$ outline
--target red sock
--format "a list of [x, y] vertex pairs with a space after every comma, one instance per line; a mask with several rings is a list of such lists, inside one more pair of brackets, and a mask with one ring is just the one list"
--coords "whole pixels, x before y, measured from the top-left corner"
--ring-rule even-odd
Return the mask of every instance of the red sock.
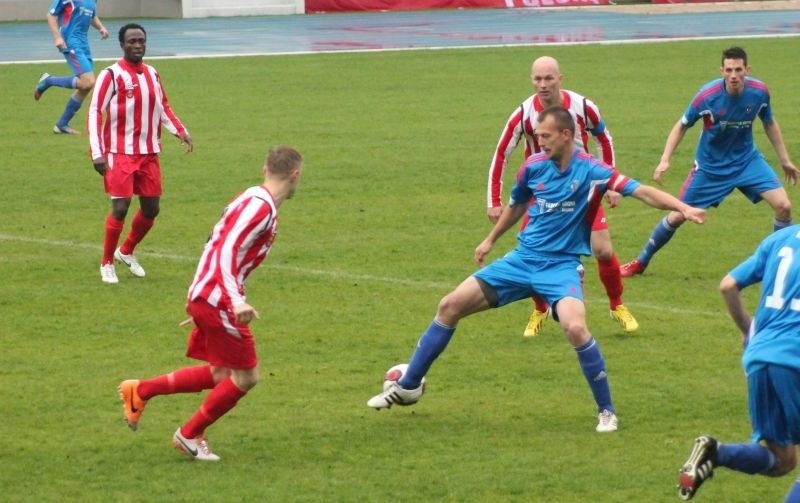
[[610, 302], [610, 308], [613, 310], [622, 303], [623, 284], [621, 275], [619, 269], [620, 266], [616, 255], [614, 254], [609, 260], [597, 260], [598, 266], [598, 271], [600, 279], [603, 284]]
[[106, 217], [105, 228], [105, 233], [103, 249], [103, 255], [101, 265], [112, 264], [114, 260], [114, 253], [124, 226], [124, 220], [117, 220], [110, 214]]
[[154, 396], [181, 393], [198, 392], [207, 389], [212, 389], [215, 385], [210, 365], [200, 365], [202, 366], [187, 367], [150, 379], [140, 381], [137, 391], [140, 398], [144, 400], [148, 400]]
[[212, 424], [235, 406], [238, 401], [247, 393], [239, 389], [233, 382], [232, 378], [226, 378], [214, 387], [208, 395], [201, 406], [190, 420], [181, 427], [181, 434], [186, 438], [192, 439], [203, 435], [206, 428]]
[[538, 296], [533, 296], [532, 299], [535, 305], [535, 309], [540, 312], [546, 312], [549, 307], [548, 303], [542, 298]]
[[155, 221], [142, 215], [141, 210], [137, 210], [132, 222], [130, 231], [120, 249], [121, 253], [127, 255], [131, 254], [138, 243], [142, 241], [142, 240], [152, 227]]

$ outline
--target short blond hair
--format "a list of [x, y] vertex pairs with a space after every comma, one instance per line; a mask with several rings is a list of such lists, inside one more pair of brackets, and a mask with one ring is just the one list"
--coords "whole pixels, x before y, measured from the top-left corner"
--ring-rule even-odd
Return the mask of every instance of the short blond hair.
[[276, 175], [284, 177], [289, 176], [294, 170], [299, 169], [303, 161], [303, 157], [298, 151], [291, 147], [286, 145], [278, 145], [271, 148], [267, 154], [266, 163], [268, 171]]

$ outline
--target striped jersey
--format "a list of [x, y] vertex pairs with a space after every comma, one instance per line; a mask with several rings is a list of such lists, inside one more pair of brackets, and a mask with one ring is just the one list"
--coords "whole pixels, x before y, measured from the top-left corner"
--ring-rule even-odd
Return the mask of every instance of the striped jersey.
[[133, 64], [123, 58], [113, 65], [101, 71], [98, 76], [88, 113], [88, 126], [91, 157], [96, 159], [110, 152], [130, 155], [153, 154], [161, 152], [160, 134], [162, 126], [174, 135], [185, 134], [186, 129], [170, 107], [159, 76], [155, 68], [143, 63]]
[[590, 243], [591, 226], [606, 190], [612, 190], [628, 196], [639, 186], [639, 182], [625, 176], [576, 147], [567, 168], [562, 172], [554, 162], [544, 153], [535, 154], [528, 158], [517, 173], [516, 182], [511, 192], [510, 205], [523, 204], [528, 206], [529, 223], [518, 234], [519, 245], [517, 249], [520, 253], [541, 252], [587, 256], [591, 254]]
[[759, 80], [747, 77], [744, 80], [744, 90], [739, 96], [732, 96], [725, 90], [724, 79], [717, 79], [703, 86], [690, 103], [681, 119], [681, 123], [686, 127], [690, 127], [702, 118], [703, 128], [697, 146], [695, 157], [699, 170], [718, 176], [729, 176], [736, 175], [755, 158], [761, 155], [754, 144], [752, 129], [753, 123], [757, 116], [764, 123], [770, 123], [773, 119], [770, 103], [770, 96], [767, 86]]
[[776, 364], [800, 370], [800, 225], [795, 225], [775, 232], [764, 239], [753, 254], [729, 273], [741, 289], [761, 281], [762, 293], [752, 321], [749, 340], [742, 357], [743, 366], [747, 373], [757, 370], [765, 364]]
[[[541, 151], [535, 133], [538, 115], [545, 107], [535, 93], [523, 102], [510, 116], [500, 135], [489, 169], [487, 196], [487, 207], [496, 207], [501, 205], [503, 182], [503, 174], [509, 158], [523, 137], [525, 138], [525, 158]], [[573, 91], [561, 90], [561, 100], [563, 105], [571, 114], [576, 123], [575, 140], [576, 146], [585, 152], [589, 152], [588, 136], [590, 132], [595, 138], [598, 151], [598, 157], [610, 166], [615, 166], [615, 160], [612, 136], [600, 114], [598, 106], [587, 98]]]
[[64, 40], [68, 50], [73, 50], [90, 55], [90, 48], [88, 40], [88, 32], [94, 17], [96, 17], [96, 0], [54, 0], [49, 10], [49, 14], [57, 18], [59, 29], [61, 36]]
[[245, 283], [248, 276], [267, 256], [277, 233], [278, 218], [276, 205], [272, 196], [264, 186], [256, 186], [248, 189], [231, 201], [214, 227], [204, 249], [188, 293], [188, 300], [203, 299], [213, 306], [228, 310], [245, 302]]

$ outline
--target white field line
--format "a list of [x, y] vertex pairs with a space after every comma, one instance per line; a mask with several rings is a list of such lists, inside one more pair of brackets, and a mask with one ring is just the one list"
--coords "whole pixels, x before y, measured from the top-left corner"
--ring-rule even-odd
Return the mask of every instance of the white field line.
[[[266, 56], [288, 56], [324, 54], [389, 52], [430, 51], [504, 48], [548, 46], [605, 45], [614, 45], [648, 43], [665, 43], [700, 40], [724, 40], [732, 37], [728, 35], [720, 36], [662, 38], [622, 39], [614, 39], [602, 41], [572, 41], [496, 44], [458, 45], [451, 46], [409, 47], [366, 49], [346, 49], [299, 51], [284, 51], [241, 53], [227, 53], [213, 54], [203, 53], [195, 54], [189, 53], [166, 56], [148, 56], [146, 60], [155, 60], [217, 58], [255, 57]], [[64, 59], [48, 59], [44, 60], [28, 60], [0, 61], [0, 65], [33, 64], [44, 64], [61, 63]], [[789, 33], [785, 34], [769, 34], [737, 35], [737, 39], [764, 38], [776, 38], [799, 37], [800, 33]], [[116, 61], [120, 58], [94, 58], [98, 62], [111, 62]]]
[[[361, 281], [426, 288], [440, 291], [444, 293], [455, 287], [462, 278], [447, 283], [443, 282], [416, 280], [386, 276], [382, 276], [329, 269], [308, 268], [268, 262], [266, 267], [299, 275], [323, 277], [344, 281]], [[99, 254], [102, 250], [101, 246], [95, 244], [77, 243], [72, 241], [43, 239], [0, 233], [0, 241], [18, 242], [39, 245], [56, 248], [79, 249], [90, 250]], [[667, 312], [682, 315], [717, 317], [723, 315], [724, 311], [721, 306], [719, 311], [712, 311], [700, 309], [693, 309], [641, 302], [625, 302], [630, 307], [634, 307], [638, 310], [645, 310]], [[176, 261], [184, 261], [195, 262], [199, 257], [163, 252], [141, 252], [136, 255]], [[591, 303], [606, 303], [606, 298], [586, 298]]]

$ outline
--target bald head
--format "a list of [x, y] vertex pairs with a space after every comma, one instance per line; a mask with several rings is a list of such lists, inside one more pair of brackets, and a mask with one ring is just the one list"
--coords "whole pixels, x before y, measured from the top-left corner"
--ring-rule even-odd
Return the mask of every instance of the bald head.
[[532, 66], [532, 75], [538, 72], [541, 73], [552, 73], [560, 76], [560, 71], [558, 62], [555, 58], [548, 56], [543, 56], [534, 60]]
[[531, 79], [535, 92], [542, 103], [545, 107], [553, 106], [561, 104], [561, 85], [563, 77], [560, 71], [558, 62], [555, 58], [548, 56], [542, 56], [533, 61], [531, 72]]

